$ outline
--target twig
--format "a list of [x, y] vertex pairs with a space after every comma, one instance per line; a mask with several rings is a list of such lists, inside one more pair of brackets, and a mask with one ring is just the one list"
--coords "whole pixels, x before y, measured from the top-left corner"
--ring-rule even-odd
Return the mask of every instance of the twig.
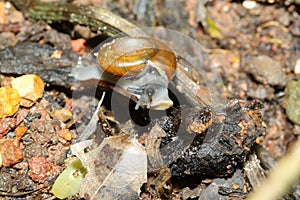
[[111, 36], [116, 34], [120, 32], [126, 32], [131, 29], [135, 29], [139, 27], [105, 9], [93, 6], [82, 5], [78, 5], [70, 3], [52, 2], [42, 2], [38, 0], [10, 0], [13, 4], [25, 14], [34, 19], [47, 21], [49, 23], [67, 21], [74, 23], [85, 25], [89, 27], [94, 31], [99, 30]]
[[280, 28], [283, 32], [288, 33], [289, 31], [290, 30], [277, 21], [269, 21], [260, 25], [256, 28], [256, 30], [259, 34], [262, 30], [262, 29], [272, 26], [276, 26]]

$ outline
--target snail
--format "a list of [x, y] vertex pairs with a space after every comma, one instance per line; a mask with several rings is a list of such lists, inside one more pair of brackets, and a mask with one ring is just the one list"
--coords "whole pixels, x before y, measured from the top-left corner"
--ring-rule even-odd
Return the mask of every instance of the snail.
[[128, 91], [133, 95], [137, 97], [138, 101], [135, 107], [136, 110], [141, 106], [150, 109], [163, 110], [167, 109], [173, 105], [173, 103], [168, 94], [168, 85], [174, 76], [176, 68], [176, 57], [174, 53], [167, 45], [160, 41], [152, 38], [140, 37], [121, 37], [103, 45], [96, 54], [98, 63], [105, 76], [111, 77], [106, 79], [114, 83], [118, 86]]

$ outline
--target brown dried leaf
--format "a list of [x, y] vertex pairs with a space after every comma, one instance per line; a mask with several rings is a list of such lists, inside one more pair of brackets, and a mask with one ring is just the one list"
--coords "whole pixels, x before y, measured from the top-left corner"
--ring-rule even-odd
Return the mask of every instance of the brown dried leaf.
[[[100, 146], [93, 150], [85, 154], [77, 150], [83, 147], [80, 143], [71, 146], [72, 152], [76, 154], [88, 171], [80, 191], [80, 195], [92, 199], [129, 199], [136, 198], [140, 192], [140, 188], [147, 180], [147, 156], [145, 151], [141, 144], [135, 138], [128, 140], [129, 135], [112, 136], [104, 139]], [[84, 143], [86, 146], [86, 141]]]
[[83, 141], [87, 139], [94, 133], [97, 128], [97, 126], [99, 118], [98, 114], [102, 103], [104, 99], [105, 95], [105, 92], [104, 92], [99, 102], [98, 103], [97, 107], [93, 114], [91, 119], [88, 124], [85, 128], [83, 132], [80, 135], [77, 141]]
[[158, 125], [155, 125], [151, 130], [148, 137], [145, 140], [145, 145], [149, 161], [149, 165], [148, 167], [149, 169], [154, 171], [155, 170], [160, 169], [165, 165], [161, 155], [159, 151], [161, 143], [161, 138], [166, 136], [166, 132]]

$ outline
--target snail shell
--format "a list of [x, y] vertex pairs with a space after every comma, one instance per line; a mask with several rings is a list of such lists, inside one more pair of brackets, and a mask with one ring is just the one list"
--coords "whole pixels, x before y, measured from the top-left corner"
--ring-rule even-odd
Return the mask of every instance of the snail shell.
[[106, 72], [113, 75], [122, 77], [123, 76], [134, 76], [138, 74], [143, 71], [148, 61], [150, 61], [160, 67], [166, 74], [169, 80], [171, 80], [175, 74], [176, 64], [176, 57], [170, 48], [163, 43], [159, 41], [152, 38], [136, 37], [124, 37], [122, 38], [118, 38], [109, 43], [105, 45], [99, 50], [98, 55], [98, 61], [101, 68]]
[[123, 37], [115, 39], [111, 42], [106, 44], [101, 47], [98, 53], [97, 58], [100, 68], [107, 73], [114, 76], [121, 77], [118, 85], [132, 93], [139, 98], [139, 102], [137, 104], [136, 109], [140, 106], [147, 106], [147, 108], [162, 109], [167, 109], [174, 103], [169, 99], [167, 87], [170, 80], [174, 77], [176, 68], [176, 56], [169, 47], [162, 42], [152, 38], [140, 37]]

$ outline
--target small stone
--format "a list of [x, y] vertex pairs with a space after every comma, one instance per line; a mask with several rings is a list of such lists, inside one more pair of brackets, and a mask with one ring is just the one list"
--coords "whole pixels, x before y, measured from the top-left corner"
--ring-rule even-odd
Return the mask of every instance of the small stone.
[[17, 138], [21, 139], [26, 132], [27, 132], [28, 128], [29, 127], [23, 126], [19, 126], [15, 129], [14, 133], [15, 131], [16, 137]]
[[0, 118], [4, 118], [5, 117], [14, 115], [17, 111], [19, 107], [20, 103], [20, 96], [17, 90], [9, 87], [1, 87], [0, 90]]
[[5, 2], [4, 1], [0, 1], [0, 24], [5, 24], [6, 22], [7, 17], [7, 13], [5, 7]]
[[74, 40], [71, 41], [72, 47], [72, 51], [79, 53], [81, 55], [84, 53], [85, 45], [86, 40], [85, 40], [81, 38]]
[[29, 167], [28, 175], [31, 177], [32, 180], [42, 183], [46, 181], [49, 176], [53, 173], [53, 169], [54, 165], [53, 164], [48, 162], [45, 158], [41, 157], [33, 157], [28, 161]]
[[37, 100], [43, 96], [44, 88], [44, 83], [40, 77], [36, 75], [30, 74], [26, 75], [24, 75], [20, 77], [14, 79], [11, 84], [14, 89], [18, 90], [19, 93], [21, 97], [21, 105], [25, 107], [29, 107], [33, 105]]
[[256, 80], [264, 84], [276, 85], [281, 86], [285, 86], [287, 80], [285, 72], [284, 73], [283, 68], [280, 63], [280, 62], [276, 61], [269, 57], [265, 55], [259, 55], [261, 56], [252, 57], [247, 61], [248, 63], [248, 67], [246, 70], [250, 72]]
[[17, 42], [18, 40], [15, 34], [11, 32], [8, 31], [0, 33], [0, 37], [1, 39], [0, 44], [0, 48], [1, 50], [6, 48], [10, 46], [14, 46]]
[[294, 69], [294, 73], [296, 74], [300, 74], [300, 57], [296, 62]]
[[292, 24], [290, 25], [289, 29], [291, 33], [295, 36], [299, 37], [300, 35], [300, 20], [294, 20]]
[[3, 163], [2, 158], [2, 154], [0, 152], [0, 167], [2, 167], [2, 161]]
[[292, 19], [289, 12], [285, 12], [287, 11], [283, 8], [280, 8], [279, 11], [278, 22], [282, 24], [283, 26], [288, 27], [291, 23], [291, 19]]
[[299, 125], [295, 125], [293, 129], [293, 132], [294, 134], [299, 136], [300, 134], [300, 126]]
[[262, 85], [260, 84], [256, 87], [251, 87], [248, 92], [248, 96], [255, 98], [261, 99], [265, 99], [272, 100], [274, 96], [274, 89], [271, 87], [267, 85]]
[[72, 117], [72, 112], [69, 110], [62, 108], [64, 109], [56, 110], [55, 110], [53, 114], [62, 122], [65, 122], [71, 119]]
[[0, 139], [0, 152], [3, 166], [8, 167], [17, 163], [23, 158], [23, 154], [20, 143], [19, 139], [16, 139], [8, 138], [6, 139]]
[[234, 183], [232, 186], [233, 189], [236, 190], [240, 188], [238, 184]]
[[19, 10], [15, 10], [11, 12], [9, 18], [9, 23], [13, 23], [12, 24], [16, 23], [20, 23], [24, 21], [24, 17], [22, 13], [23, 12], [17, 11]]
[[58, 133], [59, 137], [60, 137], [68, 141], [70, 141], [72, 139], [72, 135], [69, 129], [62, 129], [58, 131]]
[[85, 26], [77, 25], [74, 26], [74, 31], [78, 32], [82, 38], [86, 39], [95, 37], [95, 33], [92, 32], [91, 29]]
[[250, 10], [251, 9], [255, 8], [256, 6], [256, 2], [251, 0], [245, 0], [245, 2], [244, 0], [242, 4], [243, 6], [243, 7]]
[[[19, 125], [25, 118], [29, 112], [29, 110], [27, 109], [19, 109], [15, 115], [14, 117], [9, 117], [1, 119], [0, 120], [0, 138], [1, 138], [5, 135], [12, 129]], [[21, 134], [18, 136], [22, 137]]]
[[61, 57], [63, 53], [63, 51], [61, 50], [55, 50], [50, 57], [50, 58], [55, 59], [61, 59]]

